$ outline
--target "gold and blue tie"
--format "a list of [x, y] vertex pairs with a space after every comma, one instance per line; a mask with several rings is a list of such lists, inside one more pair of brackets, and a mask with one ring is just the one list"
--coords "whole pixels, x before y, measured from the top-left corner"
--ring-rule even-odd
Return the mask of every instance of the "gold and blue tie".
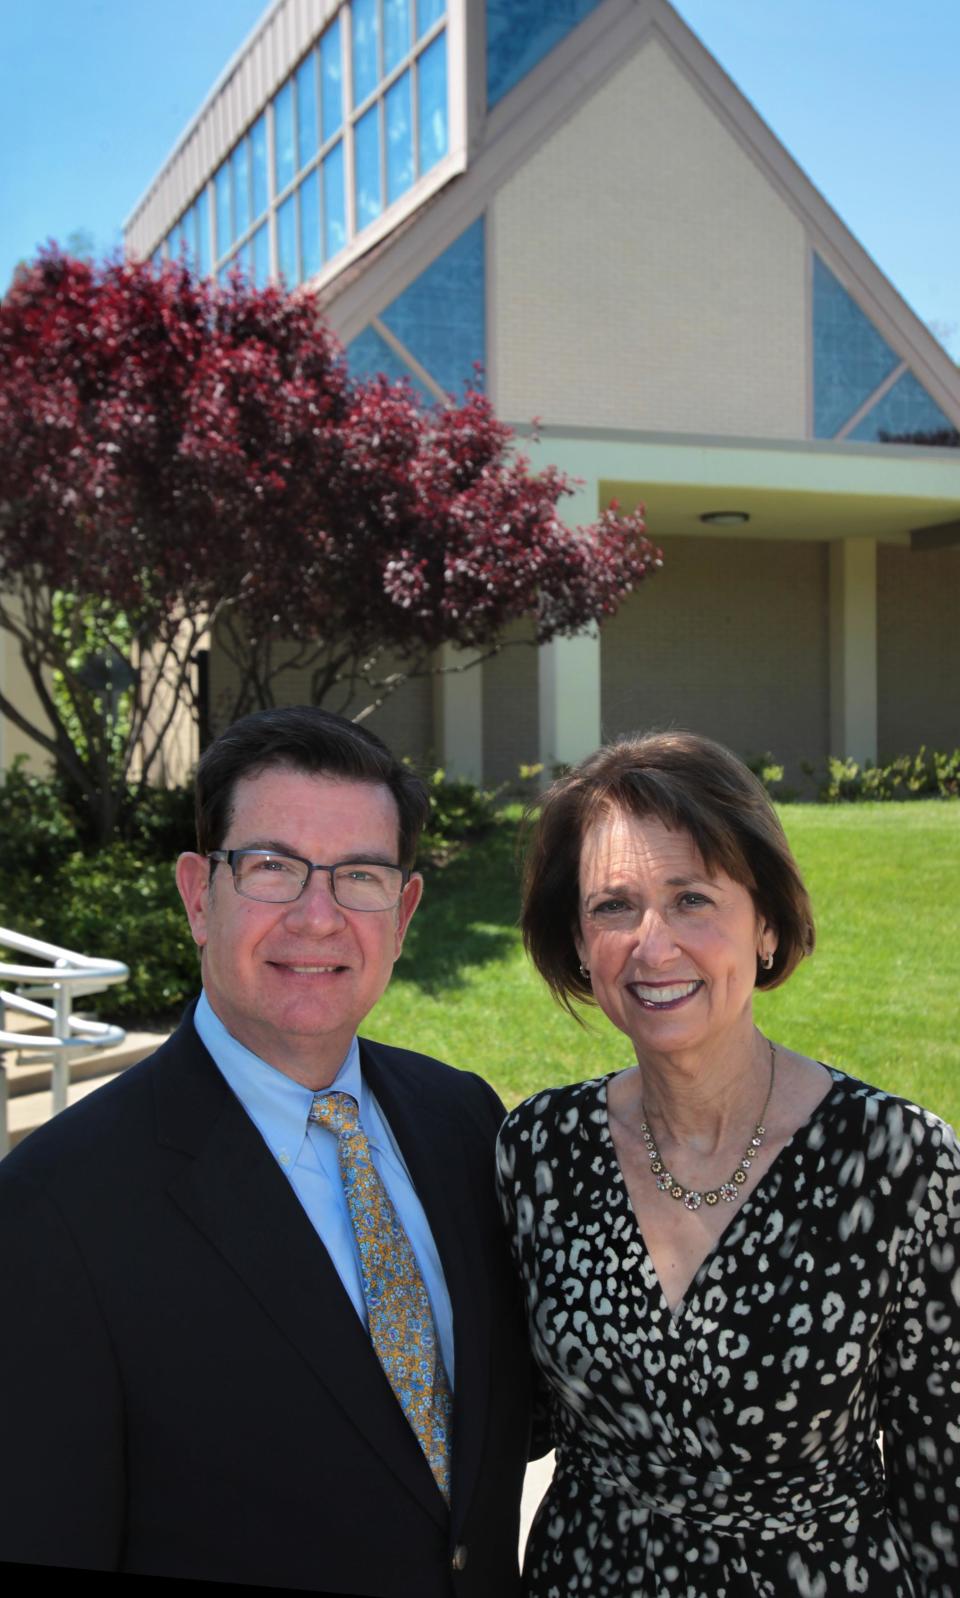
[[371, 1341], [393, 1391], [418, 1440], [440, 1490], [449, 1503], [449, 1466], [451, 1437], [452, 1397], [429, 1299], [412, 1246], [372, 1159], [369, 1142], [359, 1122], [358, 1106], [352, 1097], [340, 1091], [315, 1094], [308, 1119], [335, 1132], [338, 1140], [338, 1162], [358, 1251]]

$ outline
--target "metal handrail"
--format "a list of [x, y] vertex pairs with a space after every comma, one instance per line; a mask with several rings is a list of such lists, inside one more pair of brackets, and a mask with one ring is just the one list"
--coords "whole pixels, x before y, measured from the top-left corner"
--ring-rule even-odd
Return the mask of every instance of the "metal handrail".
[[[75, 1016], [71, 1012], [71, 1000], [128, 979], [128, 967], [120, 962], [85, 955], [0, 927], [0, 947], [51, 962], [47, 965], [19, 965], [0, 961], [0, 980], [30, 987], [53, 1000], [52, 1005], [42, 1004], [18, 991], [0, 989], [0, 1050], [41, 1050], [51, 1056], [52, 1113], [57, 1113], [67, 1106], [70, 1058], [78, 1051], [111, 1047], [122, 1043], [127, 1035], [122, 1027]], [[50, 1022], [52, 1032], [39, 1036], [2, 1030], [6, 1009]], [[9, 1150], [6, 1074], [0, 1053], [0, 1158]]]

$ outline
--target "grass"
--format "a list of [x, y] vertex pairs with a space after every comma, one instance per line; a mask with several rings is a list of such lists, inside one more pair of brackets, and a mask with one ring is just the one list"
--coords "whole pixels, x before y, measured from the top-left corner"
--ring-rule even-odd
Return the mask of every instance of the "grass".
[[[819, 947], [783, 988], [757, 998], [758, 1023], [779, 1041], [929, 1107], [960, 1126], [960, 803], [931, 801], [833, 806], [783, 805], [780, 815], [814, 901]], [[518, 885], [515, 812], [506, 814], [497, 827], [447, 866], [427, 873], [427, 889], [391, 986], [364, 1028], [369, 1035], [419, 1049], [486, 1076], [509, 1105], [550, 1083], [577, 1080], [631, 1063], [630, 1044], [597, 1013], [585, 1010], [586, 1031], [560, 1011], [526, 961], [516, 928]]]

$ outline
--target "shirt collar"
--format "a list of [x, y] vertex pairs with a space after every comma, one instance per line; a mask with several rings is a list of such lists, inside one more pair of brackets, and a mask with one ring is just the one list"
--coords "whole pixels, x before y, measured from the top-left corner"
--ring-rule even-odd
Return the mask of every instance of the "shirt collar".
[[[215, 1012], [203, 990], [194, 1012], [194, 1024], [201, 1039], [227, 1083], [257, 1127], [274, 1156], [285, 1167], [296, 1164], [307, 1132], [308, 1114], [315, 1094], [311, 1089], [289, 1077], [244, 1046], [229, 1032]], [[378, 1142], [379, 1118], [370, 1114], [370, 1101], [361, 1070], [358, 1040], [354, 1035], [346, 1056], [329, 1088], [352, 1094], [358, 1103], [360, 1120], [372, 1145]]]

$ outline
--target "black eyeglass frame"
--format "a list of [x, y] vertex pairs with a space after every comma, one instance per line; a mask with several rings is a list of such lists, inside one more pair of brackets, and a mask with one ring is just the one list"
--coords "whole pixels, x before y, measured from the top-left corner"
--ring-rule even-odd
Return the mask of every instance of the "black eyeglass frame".
[[[212, 862], [211, 877], [217, 863], [225, 863], [230, 867], [234, 888], [239, 895], [257, 903], [290, 904], [298, 902], [306, 891], [312, 872], [321, 871], [329, 873], [331, 896], [340, 907], [353, 913], [381, 913], [397, 908], [401, 902], [403, 891], [411, 877], [410, 869], [399, 864], [382, 860], [352, 857], [330, 864], [318, 863], [282, 850], [249, 847], [226, 850], [220, 849], [208, 851], [205, 857]], [[260, 899], [242, 890], [237, 881], [237, 863], [240, 858], [252, 855], [272, 855], [298, 863], [305, 868], [305, 875], [299, 891], [292, 899], [282, 900]], [[377, 866], [401, 873], [400, 889], [395, 901], [385, 906], [357, 906], [345, 905], [338, 899], [335, 872], [342, 867], [354, 865]]]

